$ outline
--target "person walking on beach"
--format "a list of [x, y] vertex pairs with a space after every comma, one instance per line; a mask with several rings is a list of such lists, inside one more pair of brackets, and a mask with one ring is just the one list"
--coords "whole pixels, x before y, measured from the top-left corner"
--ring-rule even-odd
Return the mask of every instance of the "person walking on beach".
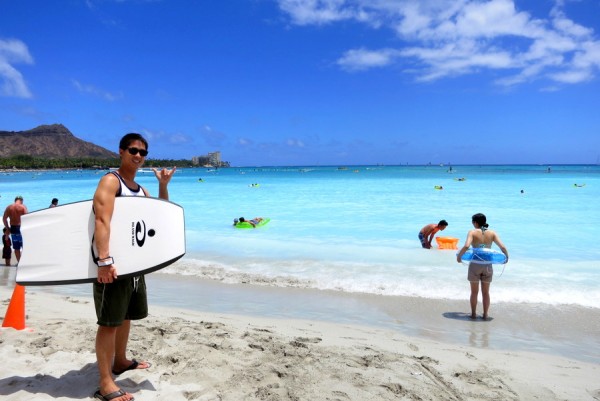
[[5, 264], [6, 266], [10, 266], [11, 262], [12, 251], [11, 246], [12, 244], [10, 236], [9, 231], [5, 226], [3, 229], [3, 251], [2, 249], [3, 255], [3, 259], [5, 260]]
[[[480, 281], [483, 307], [483, 319], [487, 321], [490, 304], [490, 296], [489, 291], [493, 275], [493, 269], [492, 264], [479, 264], [470, 262], [468, 272], [468, 280], [470, 283], [471, 292], [470, 297], [471, 315], [471, 319], [477, 319], [476, 313], [478, 297]], [[462, 264], [462, 257], [469, 247], [477, 248], [479, 247], [490, 248], [493, 242], [497, 245], [506, 257], [507, 264], [509, 256], [507, 250], [496, 232], [489, 230], [485, 214], [479, 213], [472, 216], [472, 222], [474, 229], [469, 231], [464, 245], [461, 250], [457, 253], [457, 262]]]
[[[137, 171], [143, 164], [148, 153], [148, 142], [139, 133], [129, 133], [122, 138], [119, 145], [120, 166], [116, 171], [108, 173], [101, 178], [93, 198], [93, 207], [95, 214], [95, 226], [94, 235], [98, 256], [98, 279], [93, 285], [93, 291], [98, 327], [96, 338], [96, 354], [99, 373], [99, 388], [93, 397], [103, 400], [126, 401], [133, 400], [133, 396], [119, 388], [113, 379], [113, 375], [118, 375], [129, 370], [150, 368], [150, 363], [127, 359], [126, 353], [131, 321], [147, 317], [148, 309], [144, 275], [118, 280], [118, 260], [114, 260], [110, 255], [110, 225], [116, 196], [149, 196], [147, 190], [134, 181]], [[168, 185], [177, 168], [159, 170], [153, 169], [159, 185], [159, 198], [169, 200]]]
[[448, 225], [447, 220], [440, 220], [437, 225], [433, 223], [425, 226], [419, 231], [418, 237], [420, 241], [423, 248], [430, 249], [432, 241], [435, 235], [439, 231], [443, 231]]
[[10, 230], [12, 239], [12, 243], [16, 258], [18, 263], [21, 257], [21, 250], [23, 246], [23, 242], [20, 229], [21, 225], [21, 216], [28, 213], [27, 207], [24, 205], [22, 196], [18, 195], [15, 199], [14, 203], [8, 206], [5, 210], [3, 218], [4, 227]]

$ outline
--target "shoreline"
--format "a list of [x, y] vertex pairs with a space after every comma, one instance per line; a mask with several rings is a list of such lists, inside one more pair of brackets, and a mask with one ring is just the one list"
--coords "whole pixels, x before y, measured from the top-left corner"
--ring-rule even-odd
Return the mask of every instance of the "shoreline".
[[[597, 381], [600, 365], [550, 355], [521, 351], [482, 349], [423, 338], [407, 336], [394, 330], [366, 326], [297, 319], [276, 319], [237, 314], [202, 312], [151, 305], [150, 317], [133, 323], [129, 347], [132, 357], [153, 362], [151, 369], [128, 372], [118, 378], [117, 384], [140, 400], [340, 400], [395, 400], [400, 399], [443, 400], [519, 400], [528, 399], [561, 400], [596, 400], [600, 398], [600, 386]], [[92, 299], [28, 290], [26, 303], [28, 331], [0, 330], [0, 355], [5, 362], [0, 367], [0, 394], [4, 400], [54, 400], [85, 399], [91, 396], [97, 387], [97, 370], [93, 351], [96, 327]], [[0, 286], [1, 308], [5, 310], [12, 291], [9, 286]]]
[[[228, 284], [208, 279], [157, 273], [146, 275], [150, 310], [155, 307], [171, 307], [195, 313], [221, 313], [279, 320], [295, 319], [364, 326], [393, 331], [403, 335], [448, 343], [453, 345], [501, 351], [511, 350], [530, 351], [571, 358], [596, 364], [600, 364], [600, 350], [597, 346], [597, 340], [600, 336], [600, 309], [568, 305], [523, 304], [515, 303], [494, 303], [492, 293], [491, 321], [471, 320], [468, 316], [469, 309], [468, 300], [450, 300], [352, 293], [301, 288], [277, 287], [246, 284]], [[36, 287], [27, 287], [27, 291], [49, 293], [60, 296], [73, 296], [91, 300], [91, 288], [87, 285]], [[12, 281], [7, 277], [0, 281], [0, 287], [4, 287]], [[481, 299], [478, 306], [481, 314]]]

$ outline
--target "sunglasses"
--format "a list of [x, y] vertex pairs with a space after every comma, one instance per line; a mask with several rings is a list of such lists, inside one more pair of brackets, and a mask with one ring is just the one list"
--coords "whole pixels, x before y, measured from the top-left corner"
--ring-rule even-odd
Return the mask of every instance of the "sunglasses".
[[148, 151], [143, 149], [139, 149], [135, 147], [130, 147], [126, 150], [132, 155], [137, 155], [138, 153], [143, 157], [147, 156], [148, 155]]

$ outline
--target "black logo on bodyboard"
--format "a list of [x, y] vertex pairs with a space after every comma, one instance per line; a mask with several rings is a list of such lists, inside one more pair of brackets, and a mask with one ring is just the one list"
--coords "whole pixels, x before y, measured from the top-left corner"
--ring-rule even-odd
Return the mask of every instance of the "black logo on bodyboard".
[[131, 245], [135, 247], [136, 243], [138, 247], [143, 247], [147, 237], [153, 237], [156, 233], [154, 229], [150, 229], [146, 230], [146, 223], [142, 220], [137, 222], [132, 222], [132, 241]]

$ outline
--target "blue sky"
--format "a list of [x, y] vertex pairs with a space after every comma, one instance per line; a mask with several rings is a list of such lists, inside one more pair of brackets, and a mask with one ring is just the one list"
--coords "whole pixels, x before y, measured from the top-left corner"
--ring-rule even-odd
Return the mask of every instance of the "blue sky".
[[76, 136], [116, 151], [119, 138], [128, 131], [142, 132], [150, 141], [150, 157], [181, 159], [217, 150], [235, 166], [294, 165], [403, 164], [600, 163], [600, 0], [222, 0], [216, 1], [106, 0], [18, 1], [0, 0], [0, 130], [20, 131], [44, 124], [62, 123]]

